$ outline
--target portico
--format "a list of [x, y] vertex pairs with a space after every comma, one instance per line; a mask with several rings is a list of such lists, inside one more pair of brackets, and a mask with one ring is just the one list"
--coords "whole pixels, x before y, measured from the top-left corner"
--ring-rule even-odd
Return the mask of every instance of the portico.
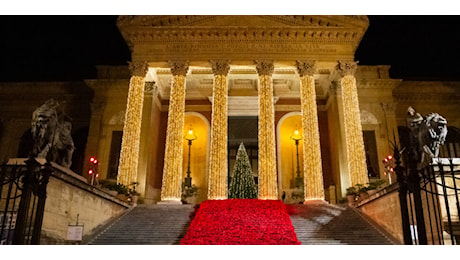
[[[290, 157], [286, 155], [277, 130], [281, 117], [291, 112], [299, 112], [301, 116], [296, 124], [302, 134], [302, 176], [304, 180], [304, 200], [325, 199], [322, 152], [327, 144], [322, 145], [320, 139], [320, 121], [336, 120], [341, 122], [342, 128], [322, 133], [326, 139], [332, 134], [340, 134], [344, 137], [338, 145], [342, 153], [335, 163], [348, 165], [337, 173], [328, 173], [342, 191], [348, 185], [367, 182], [367, 174], [355, 72], [354, 52], [368, 24], [366, 17], [311, 16], [155, 16], [140, 17], [121, 16], [117, 23], [132, 52], [131, 75], [124, 126], [118, 181], [125, 184], [138, 181], [147, 189], [153, 178], [158, 183], [161, 168], [161, 202], [181, 202], [181, 186], [184, 176], [184, 132], [189, 126], [185, 124], [186, 112], [200, 113], [209, 126], [200, 138], [210, 141], [204, 142], [192, 159], [192, 176], [206, 180], [200, 187], [203, 199], [226, 199], [228, 175], [228, 118], [230, 113], [256, 115], [258, 120], [258, 179], [260, 199], [279, 199], [285, 187], [279, 180], [290, 175], [278, 164], [289, 164]], [[154, 114], [165, 122], [164, 161], [148, 159], [149, 149], [139, 152], [140, 144], [148, 140], [149, 130], [142, 131], [144, 123], [159, 129], [162, 124], [154, 126], [151, 122], [156, 120]], [[143, 106], [145, 82], [155, 82], [156, 93], [147, 107]], [[240, 98], [253, 99], [257, 97], [257, 108], [248, 103], [242, 104], [241, 109], [229, 110], [229, 100]], [[156, 162], [143, 169], [139, 167], [139, 157]], [[341, 94], [338, 100], [331, 92], [331, 86], [337, 86]], [[146, 180], [139, 180], [137, 171], [145, 171]], [[157, 142], [152, 149], [160, 151], [163, 145]], [[328, 117], [321, 120], [319, 113]], [[330, 102], [340, 103], [331, 107]]]

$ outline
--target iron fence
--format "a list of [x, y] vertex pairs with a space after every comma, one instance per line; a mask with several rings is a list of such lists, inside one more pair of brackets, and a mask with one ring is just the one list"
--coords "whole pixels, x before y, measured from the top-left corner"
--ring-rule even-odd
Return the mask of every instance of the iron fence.
[[21, 164], [4, 164], [0, 169], [0, 244], [4, 245], [19, 244], [17, 245], [32, 244], [40, 244], [40, 236], [46, 198], [46, 187], [52, 171], [51, 165], [48, 162], [43, 165], [32, 158], [25, 161]]

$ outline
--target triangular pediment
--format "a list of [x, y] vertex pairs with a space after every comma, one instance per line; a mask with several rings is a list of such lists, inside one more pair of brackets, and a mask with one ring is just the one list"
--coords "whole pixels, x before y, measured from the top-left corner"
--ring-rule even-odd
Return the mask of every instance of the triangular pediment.
[[315, 27], [334, 28], [367, 27], [368, 21], [367, 16], [331, 16], [309, 15], [223, 15], [215, 15], [201, 16], [197, 15], [185, 16], [122, 16], [118, 18], [118, 26], [131, 26], [154, 27], [234, 27], [287, 27]]

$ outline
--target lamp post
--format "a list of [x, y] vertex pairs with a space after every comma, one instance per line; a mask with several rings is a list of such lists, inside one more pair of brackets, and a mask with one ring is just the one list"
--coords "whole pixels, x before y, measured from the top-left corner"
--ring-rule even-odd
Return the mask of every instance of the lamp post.
[[191, 173], [190, 168], [190, 157], [192, 141], [196, 140], [197, 138], [191, 126], [185, 137], [185, 138], [188, 142], [188, 148], [189, 146], [188, 153], [188, 160], [187, 171], [187, 175], [185, 179], [185, 184], [183, 185], [187, 188], [191, 188], [192, 186], [192, 179], [190, 173]]
[[296, 188], [303, 188], [303, 178], [300, 174], [299, 157], [299, 153], [298, 149], [299, 141], [302, 140], [302, 137], [297, 129], [293, 132], [293, 133], [290, 138], [295, 141], [296, 149], [296, 154], [297, 166], [295, 184]]

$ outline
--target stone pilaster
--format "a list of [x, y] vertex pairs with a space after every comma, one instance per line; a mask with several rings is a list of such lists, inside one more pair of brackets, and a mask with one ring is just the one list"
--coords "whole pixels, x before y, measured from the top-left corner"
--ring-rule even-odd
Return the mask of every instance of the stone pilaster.
[[161, 194], [161, 201], [171, 201], [180, 202], [181, 196], [182, 171], [183, 153], [183, 144], [185, 105], [185, 86], [186, 75], [188, 71], [188, 62], [182, 62], [170, 62], [171, 72], [173, 76], [170, 95], [169, 105], [165, 155], [163, 175]]
[[210, 163], [208, 187], [208, 199], [227, 199], [227, 188], [228, 164], [227, 153], [227, 126], [228, 122], [227, 113], [227, 102], [228, 92], [227, 77], [230, 67], [228, 61], [211, 61], [214, 78], [211, 127], [211, 148]]
[[133, 182], [137, 181], [137, 175], [139, 155], [140, 135], [142, 119], [142, 115], [144, 96], [144, 88], [145, 78], [148, 68], [147, 62], [130, 62], [129, 67], [131, 74], [130, 83], [128, 93], [127, 105], [123, 133], [118, 172], [117, 182], [125, 185], [129, 185]]
[[345, 142], [348, 165], [348, 169], [350, 176], [351, 185], [362, 184], [367, 184], [368, 182], [367, 170], [362, 129], [358, 96], [356, 81], [354, 74], [357, 68], [357, 63], [349, 61], [339, 61], [336, 68], [341, 77], [340, 82], [342, 94], [344, 117]]
[[259, 75], [259, 111], [258, 132], [259, 158], [259, 199], [278, 199], [277, 184], [276, 159], [275, 151], [276, 147], [275, 142], [274, 112], [272, 76], [274, 69], [274, 65], [272, 61], [256, 61], [256, 68]]
[[321, 153], [318, 120], [314, 75], [315, 71], [315, 62], [303, 61], [297, 61], [297, 68], [300, 76], [301, 90], [301, 101], [302, 123], [304, 141], [303, 150], [304, 179], [305, 191], [305, 200], [316, 200], [314, 199], [324, 200], [323, 173], [322, 174]]

